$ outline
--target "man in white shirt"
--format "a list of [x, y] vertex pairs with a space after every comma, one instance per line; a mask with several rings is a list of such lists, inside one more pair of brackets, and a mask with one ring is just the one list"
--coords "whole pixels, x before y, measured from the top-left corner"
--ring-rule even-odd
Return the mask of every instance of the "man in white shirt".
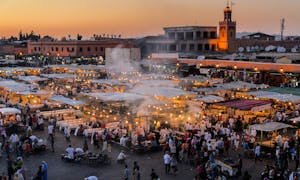
[[125, 136], [122, 136], [120, 139], [120, 145], [122, 146], [126, 146], [126, 140]]
[[53, 135], [53, 131], [54, 127], [52, 124], [49, 124], [48, 127], [48, 134], [49, 136]]
[[118, 162], [122, 164], [123, 163], [125, 162], [126, 156], [123, 150], [122, 150], [118, 156], [117, 159]]
[[168, 153], [167, 151], [163, 157], [165, 166], [165, 170], [166, 174], [169, 174], [170, 168], [170, 164], [171, 158], [169, 154]]
[[9, 139], [12, 145], [12, 146], [14, 153], [17, 149], [17, 145], [19, 141], [19, 138], [17, 134], [15, 133], [13, 133], [10, 137]]
[[70, 144], [69, 146], [65, 151], [67, 152], [67, 156], [64, 157], [67, 158], [71, 160], [75, 159], [74, 158], [74, 148], [70, 147], [72, 146]]

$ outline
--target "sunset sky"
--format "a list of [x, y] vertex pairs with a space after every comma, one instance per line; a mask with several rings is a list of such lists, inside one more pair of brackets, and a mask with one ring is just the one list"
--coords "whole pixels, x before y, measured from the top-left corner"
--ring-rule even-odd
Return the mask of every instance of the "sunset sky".
[[[74, 37], [78, 32], [88, 38], [94, 33], [99, 34], [107, 33], [121, 34], [127, 37], [138, 37], [146, 35], [155, 35], [163, 33], [161, 27], [172, 26], [195, 25], [204, 25], [217, 26], [219, 21], [223, 19], [223, 10], [226, 5], [226, 0], [0, 0], [0, 36], [4, 36], [17, 35], [19, 31], [28, 32], [32, 30], [42, 35], [48, 34], [57, 37], [66, 36], [70, 34]], [[286, 27], [285, 34], [288, 35], [300, 34], [300, 0], [232, 0], [235, 4], [233, 7], [233, 17], [237, 22], [237, 31], [242, 32], [246, 31], [251, 32], [259, 31], [273, 34], [274, 33], [279, 34], [280, 30], [280, 19], [284, 17], [286, 20]]]

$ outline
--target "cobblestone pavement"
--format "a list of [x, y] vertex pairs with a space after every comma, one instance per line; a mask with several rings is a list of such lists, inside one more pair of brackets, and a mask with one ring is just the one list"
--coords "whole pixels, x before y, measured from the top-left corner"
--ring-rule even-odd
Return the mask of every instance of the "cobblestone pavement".
[[[71, 143], [66, 142], [62, 132], [57, 132], [55, 139], [55, 153], [48, 150], [35, 155], [31, 155], [28, 157], [24, 157], [24, 167], [25, 165], [27, 179], [31, 179], [36, 173], [40, 164], [44, 159], [48, 164], [48, 176], [50, 180], [80, 180], [88, 176], [93, 175], [97, 176], [101, 180], [120, 180], [123, 172], [124, 166], [116, 163], [116, 158], [121, 149], [118, 145], [113, 145], [112, 151], [109, 155], [112, 159], [111, 165], [106, 165], [95, 167], [91, 167], [86, 164], [76, 164], [63, 162], [61, 159], [61, 155], [70, 143], [73, 147], [83, 147], [83, 137], [71, 137]], [[151, 168], [154, 168], [157, 173], [162, 180], [174, 179], [175, 180], [192, 180], [195, 174], [195, 167], [184, 164], [179, 164], [178, 167], [179, 171], [177, 176], [171, 175], [165, 175], [162, 157], [162, 152], [139, 155], [128, 151], [125, 153], [129, 156], [127, 163], [132, 174], [133, 161], [137, 161], [140, 166], [141, 178], [142, 180], [146, 179], [150, 179]], [[243, 171], [248, 170], [253, 179], [260, 179], [259, 175], [267, 161], [260, 161], [255, 164], [253, 160], [244, 159], [243, 162], [244, 166]], [[0, 173], [6, 172], [6, 161], [5, 157], [0, 157]], [[34, 132], [34, 135], [41, 137], [47, 137], [47, 130], [40, 132]], [[239, 153], [230, 151], [229, 156], [236, 157]], [[89, 150], [95, 152], [99, 151], [89, 144]]]

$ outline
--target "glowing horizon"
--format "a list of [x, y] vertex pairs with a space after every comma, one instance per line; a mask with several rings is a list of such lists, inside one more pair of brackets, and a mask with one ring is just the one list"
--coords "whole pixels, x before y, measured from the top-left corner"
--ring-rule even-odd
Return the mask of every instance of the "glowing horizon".
[[[67, 37], [69, 34], [74, 38], [77, 33], [81, 34], [86, 38], [90, 37], [94, 34], [120, 34], [124, 37], [138, 37], [148, 35], [155, 35], [164, 33], [162, 27], [173, 26], [198, 25], [201, 26], [218, 26], [218, 22], [223, 19], [223, 10], [226, 5], [226, 0], [213, 0], [209, 1], [203, 0], [154, 0], [150, 1], [140, 0], [56, 0], [48, 1], [44, 0], [0, 0], [0, 5], [1, 9], [0, 14], [0, 36], [17, 36], [20, 30], [28, 33], [32, 30], [38, 34], [45, 35], [50, 35], [59, 38], [63, 36]], [[285, 17], [286, 23], [285, 35], [300, 35], [300, 15], [298, 12], [300, 5], [300, 0], [288, 0], [284, 1], [280, 0], [242, 0], [244, 1], [232, 0], [235, 4], [233, 7], [233, 17], [237, 22], [237, 32], [264, 32], [270, 34], [280, 34], [280, 19]]]

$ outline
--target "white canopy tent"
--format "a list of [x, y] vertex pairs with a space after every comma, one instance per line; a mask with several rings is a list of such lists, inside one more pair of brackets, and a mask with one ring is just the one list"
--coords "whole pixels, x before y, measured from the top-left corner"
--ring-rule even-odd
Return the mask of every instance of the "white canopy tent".
[[272, 99], [285, 102], [290, 102], [294, 104], [299, 104], [300, 102], [300, 96], [298, 96], [290, 94], [281, 94], [276, 92], [262, 91], [257, 91], [253, 92], [248, 92], [247, 94], [254, 96], [257, 98], [265, 98]]
[[105, 101], [117, 102], [124, 101], [129, 103], [133, 103], [139, 101], [144, 100], [144, 96], [135, 94], [133, 93], [126, 93], [112, 92], [104, 93], [100, 92], [98, 93], [82, 93], [85, 95], [91, 97], [93, 97], [100, 100]]
[[18, 80], [24, 81], [29, 83], [33, 83], [41, 81], [46, 81], [47, 79], [48, 78], [44, 78], [37, 76], [18, 76]]
[[75, 100], [68, 98], [65, 97], [60, 95], [53, 95], [51, 98], [51, 100], [59, 102], [63, 104], [65, 104], [73, 106], [80, 106], [85, 104], [85, 103], [81, 101]]
[[3, 115], [7, 115], [20, 114], [21, 112], [19, 109], [15, 108], [0, 108], [0, 113]]
[[288, 124], [276, 122], [267, 122], [269, 123], [256, 124], [252, 125], [249, 127], [251, 130], [255, 130], [259, 131], [268, 132], [276, 131], [282, 129], [294, 127]]
[[168, 87], [172, 88], [176, 86], [177, 84], [178, 86], [178, 83], [174, 81], [170, 80], [142, 80], [140, 83], [143, 85], [154, 87]]
[[110, 79], [98, 79], [96, 80], [89, 80], [89, 82], [99, 84], [108, 84], [112, 86], [114, 85], [119, 86], [128, 86], [128, 83], [122, 82], [118, 80]]
[[17, 93], [17, 94], [24, 95], [47, 95], [50, 93], [48, 91], [42, 90], [38, 90], [36, 91], [22, 91]]
[[206, 96], [201, 96], [197, 98], [196, 99], [196, 100], [206, 103], [211, 103], [220, 102], [226, 100], [222, 97], [213, 95], [208, 95]]
[[71, 74], [41, 74], [42, 77], [52, 78], [57, 79], [71, 79], [75, 78], [75, 76]]
[[162, 87], [144, 86], [137, 86], [131, 90], [129, 91], [132, 93], [138, 94], [146, 96], [150, 96], [154, 97], [154, 96], [170, 98], [176, 97], [184, 95], [190, 94], [192, 93], [176, 88], [166, 87]]
[[300, 122], [300, 117], [294, 117], [296, 118], [291, 118], [290, 121], [296, 122]]
[[221, 87], [229, 90], [235, 90], [246, 89], [244, 88], [249, 89], [256, 89], [258, 86], [255, 84], [245, 82], [241, 81], [238, 81], [234, 82], [220, 84], [216, 84], [217, 87]]
[[8, 81], [2, 81], [1, 80], [0, 87], [4, 87], [6, 89], [11, 92], [18, 92], [27, 91], [31, 91], [31, 90], [34, 86], [35, 85], [31, 85], [18, 82], [10, 80], [6, 80]]

